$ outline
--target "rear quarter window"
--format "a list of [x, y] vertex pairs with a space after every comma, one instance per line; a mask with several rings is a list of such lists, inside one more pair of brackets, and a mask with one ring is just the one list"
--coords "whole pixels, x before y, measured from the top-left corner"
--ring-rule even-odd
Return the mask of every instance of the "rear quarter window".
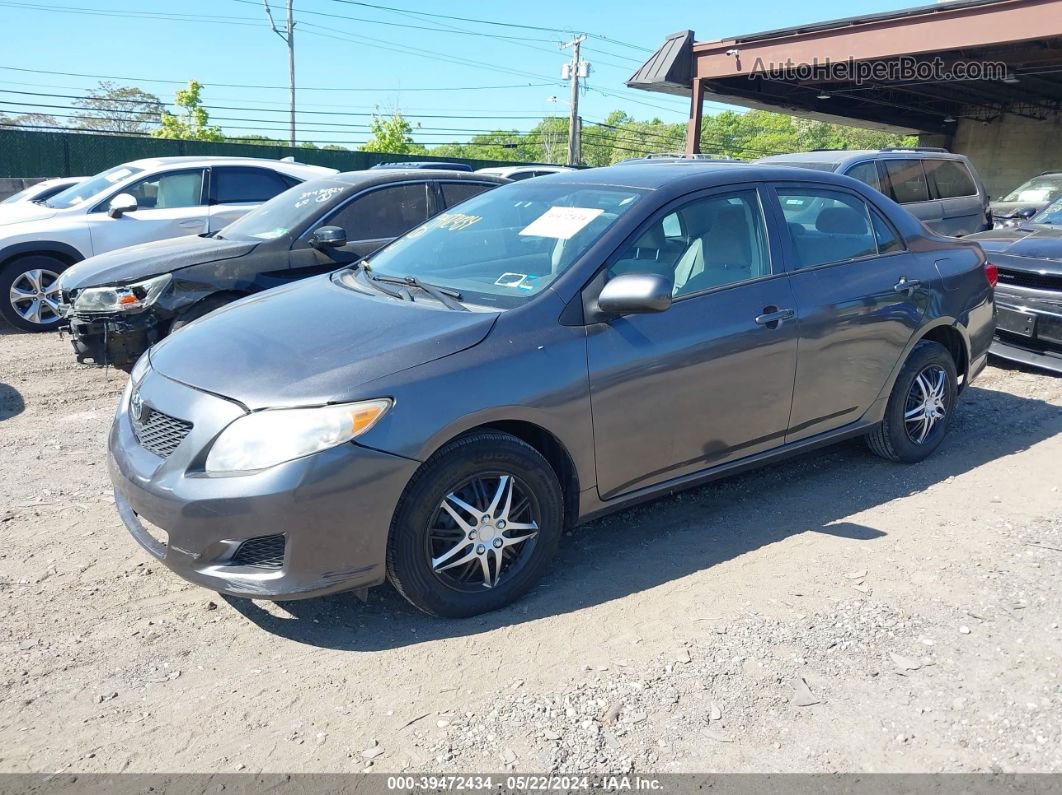
[[948, 160], [926, 160], [924, 164], [927, 177], [934, 196], [938, 198], [952, 198], [977, 195], [977, 189], [974, 181], [966, 165], [960, 161]]

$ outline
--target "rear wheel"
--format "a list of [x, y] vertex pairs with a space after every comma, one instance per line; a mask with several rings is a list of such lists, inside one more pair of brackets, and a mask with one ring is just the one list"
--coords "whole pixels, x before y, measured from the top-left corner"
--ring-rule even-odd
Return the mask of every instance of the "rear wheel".
[[60, 323], [58, 277], [69, 266], [66, 262], [47, 255], [34, 254], [18, 258], [0, 270], [0, 317], [20, 330], [41, 332], [55, 329]]
[[478, 432], [451, 442], [430, 458], [414, 476], [399, 503], [390, 532], [387, 559], [388, 576], [398, 591], [417, 607], [429, 614], [450, 617], [467, 617], [499, 608], [521, 596], [544, 574], [556, 550], [563, 524], [563, 499], [558, 479], [547, 461], [532, 447], [507, 433]]
[[899, 375], [891, 393], [882, 423], [867, 436], [868, 445], [874, 453], [889, 460], [908, 463], [920, 461], [931, 455], [944, 439], [954, 409], [957, 392], [957, 375], [955, 363], [949, 351], [941, 344], [931, 341], [922, 341], [915, 346]]

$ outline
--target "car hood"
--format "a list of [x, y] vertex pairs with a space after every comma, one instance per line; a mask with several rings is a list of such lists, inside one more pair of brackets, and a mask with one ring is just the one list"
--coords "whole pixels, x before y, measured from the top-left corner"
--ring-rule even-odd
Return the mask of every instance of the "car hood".
[[484, 339], [497, 318], [497, 313], [466, 312], [437, 308], [432, 304], [371, 297], [334, 283], [327, 274], [282, 287], [235, 302], [183, 328], [150, 350], [151, 366], [165, 376], [198, 389], [236, 400], [252, 410], [270, 407], [317, 405], [367, 397], [356, 389], [370, 381], [468, 349]]
[[254, 242], [227, 240], [196, 236], [183, 236], [118, 249], [89, 258], [73, 266], [64, 273], [62, 284], [64, 290], [135, 282], [154, 276], [209, 262], [225, 260], [246, 255], [258, 245]]
[[15, 202], [15, 203], [0, 205], [0, 227], [12, 224], [46, 220], [56, 215], [58, 210], [31, 202]]
[[1042, 260], [1062, 260], [1062, 227], [1042, 225], [1037, 225], [987, 231], [967, 236], [963, 239], [976, 241], [987, 252], [997, 252], [1012, 257]]

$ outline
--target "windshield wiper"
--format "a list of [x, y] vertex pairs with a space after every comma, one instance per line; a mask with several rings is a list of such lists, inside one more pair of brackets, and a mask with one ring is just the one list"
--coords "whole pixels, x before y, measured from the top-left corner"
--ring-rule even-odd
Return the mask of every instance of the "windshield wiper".
[[415, 276], [405, 276], [399, 277], [375, 274], [369, 271], [368, 276], [372, 281], [417, 288], [449, 308], [460, 311], [471, 311], [461, 303], [462, 297], [461, 293], [455, 290], [440, 287], [419, 281]]

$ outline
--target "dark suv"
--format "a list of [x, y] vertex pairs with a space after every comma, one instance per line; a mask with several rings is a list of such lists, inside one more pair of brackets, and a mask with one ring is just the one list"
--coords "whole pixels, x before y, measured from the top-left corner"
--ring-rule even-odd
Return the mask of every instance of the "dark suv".
[[946, 235], [959, 237], [991, 228], [992, 222], [989, 206], [989, 197], [977, 172], [966, 156], [950, 153], [940, 148], [921, 147], [909, 149], [900, 148], [877, 150], [823, 150], [766, 157], [756, 161], [763, 164], [794, 166], [845, 174], [865, 183], [893, 199], [934, 231]]
[[936, 235], [887, 198], [854, 179], [822, 172], [728, 164], [723, 166], [628, 165], [538, 177], [491, 190], [419, 226], [358, 265], [227, 306], [164, 340], [137, 363], [111, 428], [109, 464], [117, 509], [133, 537], [177, 574], [212, 589], [251, 598], [287, 599], [371, 586], [388, 578], [411, 602], [430, 613], [461, 617], [500, 607], [527, 590], [547, 571], [565, 526], [787, 455], [851, 437], [866, 437], [873, 452], [893, 461], [922, 461], [944, 440], [958, 394], [984, 367], [993, 331], [992, 276], [979, 245]]
[[78, 361], [129, 369], [148, 346], [196, 319], [238, 298], [349, 264], [369, 254], [435, 214], [508, 180], [458, 171], [390, 170], [348, 172], [306, 182], [278, 196], [213, 234], [177, 238], [121, 249], [92, 257], [67, 269], [60, 279], [61, 304]]

